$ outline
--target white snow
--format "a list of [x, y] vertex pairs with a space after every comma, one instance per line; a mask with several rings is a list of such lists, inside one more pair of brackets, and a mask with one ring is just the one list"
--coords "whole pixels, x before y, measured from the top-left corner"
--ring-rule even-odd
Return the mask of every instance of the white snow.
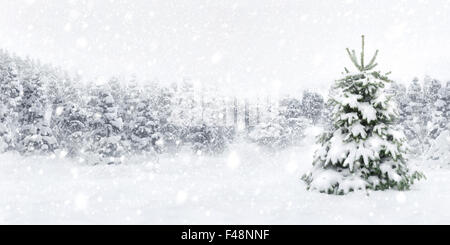
[[86, 38], [85, 37], [81, 37], [76, 40], [76, 44], [77, 48], [84, 49], [88, 46], [88, 42]]
[[377, 120], [376, 112], [377, 114], [377, 112], [371, 104], [367, 103], [358, 103], [358, 110], [362, 113], [363, 119], [366, 119], [368, 123], [369, 122]]
[[[13, 154], [0, 155], [0, 224], [450, 224], [450, 214], [447, 209], [450, 205], [450, 168], [437, 168], [416, 159], [412, 164], [420, 166], [427, 176], [427, 180], [420, 181], [413, 186], [411, 191], [359, 192], [342, 196], [328, 195], [306, 190], [300, 178], [310, 167], [315, 149], [314, 136], [311, 132], [301, 146], [272, 154], [266, 154], [256, 146], [247, 144], [235, 144], [221, 157], [196, 156], [188, 153], [182, 153], [172, 158], [164, 155], [158, 159], [148, 159], [144, 162], [138, 162], [132, 159], [120, 165], [107, 166], [103, 165], [93, 166], [62, 158], [50, 159], [42, 157], [23, 157]], [[156, 171], [153, 166], [159, 165]]]
[[64, 107], [60, 106], [56, 108], [55, 114], [58, 116], [60, 116], [63, 112], [64, 111]]
[[211, 62], [214, 64], [216, 64], [220, 62], [221, 62], [222, 58], [223, 58], [223, 54], [221, 52], [217, 52], [213, 54], [211, 58]]
[[360, 134], [363, 139], [367, 137], [367, 133], [365, 132], [365, 128], [358, 122], [359, 123], [354, 123], [354, 124], [350, 126], [350, 131], [354, 137], [356, 137]]
[[229, 155], [227, 161], [227, 166], [232, 169], [236, 169], [240, 164], [240, 159], [238, 153], [236, 151], [232, 151]]

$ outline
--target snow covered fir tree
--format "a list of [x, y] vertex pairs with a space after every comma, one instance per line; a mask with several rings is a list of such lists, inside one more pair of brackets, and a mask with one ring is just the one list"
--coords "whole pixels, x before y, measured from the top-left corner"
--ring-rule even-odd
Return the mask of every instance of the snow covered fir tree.
[[407, 151], [406, 140], [403, 134], [395, 124], [395, 120], [398, 115], [396, 105], [391, 95], [387, 93], [386, 88], [392, 82], [388, 77], [389, 73], [384, 74], [373, 69], [377, 66], [376, 60], [378, 53], [378, 49], [368, 63], [365, 62], [364, 37], [362, 35], [362, 50], [359, 58], [354, 50], [346, 50], [357, 71], [351, 73], [346, 67], [344, 77], [335, 82], [329, 100], [329, 104], [332, 108], [332, 127], [320, 136], [319, 142], [321, 145], [314, 158], [312, 171], [306, 174], [302, 178], [306, 183], [308, 189], [330, 194], [336, 194], [340, 195], [359, 190], [384, 190], [389, 189], [408, 190], [414, 182], [424, 177], [421, 172], [409, 170], [406, 157]]

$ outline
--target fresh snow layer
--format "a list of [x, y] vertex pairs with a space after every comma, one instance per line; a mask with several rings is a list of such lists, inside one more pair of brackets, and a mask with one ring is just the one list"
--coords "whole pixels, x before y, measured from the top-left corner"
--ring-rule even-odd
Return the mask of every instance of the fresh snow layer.
[[396, 191], [351, 193], [345, 196], [336, 196], [307, 191], [300, 177], [311, 168], [312, 157], [315, 150], [314, 137], [318, 130], [308, 129], [309, 134], [302, 145], [274, 154], [265, 153], [255, 145], [235, 144], [221, 157], [194, 156], [188, 153], [181, 153], [175, 157], [161, 156], [157, 159], [130, 159], [125, 164], [110, 166], [105, 165], [91, 166], [75, 161], [66, 160], [61, 154], [52, 159], [40, 157], [26, 158], [13, 154], [0, 155], [0, 224], [450, 224], [450, 183], [450, 168], [427, 167], [416, 159], [413, 165], [420, 165], [428, 179], [415, 184], [411, 191], [403, 192]]

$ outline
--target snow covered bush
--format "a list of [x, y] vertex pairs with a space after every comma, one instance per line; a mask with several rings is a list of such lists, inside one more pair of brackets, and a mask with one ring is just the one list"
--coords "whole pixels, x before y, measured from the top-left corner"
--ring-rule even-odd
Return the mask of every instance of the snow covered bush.
[[313, 123], [317, 123], [321, 119], [323, 110], [324, 108], [324, 102], [323, 97], [319, 94], [314, 92], [306, 91], [303, 93], [302, 104], [302, 113], [306, 118], [311, 120]]
[[311, 120], [305, 118], [299, 117], [301, 118], [288, 118], [286, 121], [286, 125], [282, 125], [284, 126], [288, 145], [292, 145], [297, 144], [305, 137], [305, 131], [308, 127], [312, 125], [312, 124]]
[[390, 81], [387, 75], [373, 70], [377, 65], [375, 61], [378, 50], [368, 64], [364, 64], [364, 37], [363, 35], [361, 58], [360, 62], [358, 62], [355, 52], [347, 50], [351, 60], [359, 71], [351, 74], [347, 69], [342, 79], [337, 80], [334, 86], [334, 92], [330, 99], [330, 104], [334, 105], [333, 112], [333, 126], [329, 132], [325, 132], [320, 138], [321, 147], [316, 153], [313, 163], [314, 167], [310, 173], [305, 174], [302, 178], [306, 183], [308, 189], [330, 194], [345, 194], [352, 191], [369, 189], [376, 190], [384, 190], [392, 188], [400, 190], [408, 190], [415, 180], [423, 178], [423, 173], [409, 170], [405, 157], [406, 149], [404, 144], [405, 140], [403, 134], [395, 129], [394, 120], [397, 114], [395, 104], [391, 99], [391, 95], [386, 93], [385, 87]]
[[209, 126], [205, 124], [199, 126], [195, 126], [191, 128], [188, 137], [187, 135], [187, 140], [191, 143], [193, 152], [200, 155], [204, 153], [209, 154], [218, 154], [223, 152], [228, 144], [230, 139], [225, 136], [227, 136], [227, 132], [226, 128], [219, 126]]
[[182, 145], [183, 141], [182, 140], [182, 135], [180, 127], [170, 123], [164, 123], [159, 129], [159, 133], [161, 141], [157, 142], [159, 146], [159, 152], [166, 152], [173, 153], [178, 151]]
[[266, 122], [262, 122], [258, 124], [249, 132], [248, 137], [251, 141], [259, 145], [273, 150], [282, 149], [298, 143], [304, 136], [304, 130], [310, 124], [309, 120], [296, 113], [292, 106], [292, 102], [286, 105], [289, 106], [283, 106], [278, 115]]
[[450, 82], [447, 82], [446, 86], [440, 88], [436, 95], [437, 95], [434, 99], [429, 102], [433, 104], [432, 118], [431, 123], [431, 128], [429, 133], [429, 137], [433, 140], [438, 138], [441, 133], [450, 130], [449, 124], [450, 110]]
[[284, 129], [277, 120], [273, 120], [265, 123], [261, 123], [255, 126], [249, 134], [248, 136], [251, 141], [256, 143], [261, 146], [268, 147], [273, 149], [277, 149], [282, 148], [287, 145], [288, 141], [287, 136]]

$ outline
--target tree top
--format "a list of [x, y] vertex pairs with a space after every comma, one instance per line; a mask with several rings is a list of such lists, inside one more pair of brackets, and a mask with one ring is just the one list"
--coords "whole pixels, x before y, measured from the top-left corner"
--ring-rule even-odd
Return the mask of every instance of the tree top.
[[[358, 70], [362, 72], [370, 70], [374, 68], [379, 64], [375, 63], [379, 50], [376, 50], [375, 54], [367, 65], [365, 65], [364, 58], [365, 53], [364, 55], [365, 49], [364, 51], [365, 45], [365, 37], [366, 36], [362, 35], [362, 48], [360, 56], [360, 61], [358, 61], [355, 50], [350, 51], [348, 47], [346, 50], [352, 62]], [[344, 69], [348, 72], [347, 68]]]

